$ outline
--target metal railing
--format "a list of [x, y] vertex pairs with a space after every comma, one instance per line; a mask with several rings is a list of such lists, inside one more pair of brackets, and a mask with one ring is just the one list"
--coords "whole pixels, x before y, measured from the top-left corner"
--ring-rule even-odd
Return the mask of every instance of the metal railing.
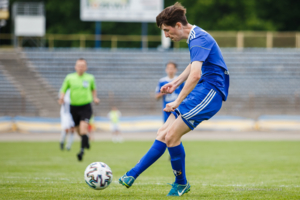
[[[220, 47], [232, 47], [243, 48], [247, 47], [280, 48], [300, 48], [300, 32], [273, 32], [251, 31], [209, 31], [210, 34], [215, 38], [218, 43]], [[53, 48], [58, 47], [70, 47], [70, 44], [60, 44], [62, 41], [77, 41], [77, 47], [84, 48], [89, 47], [93, 47], [93, 44], [86, 45], [89, 42], [100, 40], [103, 41], [110, 42], [110, 45], [103, 46], [109, 48], [118, 48], [119, 42], [141, 42], [145, 44], [144, 47], [148, 48], [150, 42], [155, 42], [157, 47], [161, 41], [161, 35], [150, 35], [146, 36], [136, 35], [99, 35], [101, 36], [90, 34], [47, 34], [42, 38], [34, 38], [41, 40], [45, 47]], [[11, 34], [0, 34], [0, 46], [6, 44], [10, 46], [13, 35]], [[173, 42], [173, 48], [186, 48], [187, 44], [183, 41], [179, 42]], [[26, 37], [18, 37], [20, 47], [24, 46], [24, 41], [26, 41]], [[139, 47], [137, 46], [128, 46], [131, 47]], [[56, 45], [55, 43], [56, 43], [61, 45]]]

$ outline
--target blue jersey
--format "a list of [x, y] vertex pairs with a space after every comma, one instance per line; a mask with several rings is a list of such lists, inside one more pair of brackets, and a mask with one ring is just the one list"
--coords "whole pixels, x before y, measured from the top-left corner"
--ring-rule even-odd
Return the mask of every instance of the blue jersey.
[[197, 26], [193, 26], [191, 30], [187, 41], [190, 53], [190, 57], [191, 63], [194, 61], [199, 61], [203, 62], [202, 69], [202, 74], [199, 83], [206, 82], [221, 93], [223, 101], [226, 101], [228, 95], [229, 81], [229, 73], [221, 52], [219, 47], [217, 43], [211, 35], [204, 30]]
[[[182, 84], [178, 87], [177, 87], [175, 91], [171, 94], [167, 94], [162, 97], [163, 99], [163, 108], [165, 108], [166, 104], [167, 104], [176, 100], [184, 85], [185, 84]], [[161, 87], [168, 83], [172, 82], [173, 80], [177, 78], [177, 76], [176, 76], [172, 79], [171, 79], [167, 76], [165, 77], [164, 77], [160, 79], [158, 84], [156, 88], [156, 93], [160, 93], [160, 91]]]

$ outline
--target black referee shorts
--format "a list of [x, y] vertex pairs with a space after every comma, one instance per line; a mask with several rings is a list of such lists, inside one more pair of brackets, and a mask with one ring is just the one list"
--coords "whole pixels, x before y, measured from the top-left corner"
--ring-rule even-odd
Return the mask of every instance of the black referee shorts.
[[75, 126], [78, 126], [80, 123], [80, 121], [86, 121], [88, 124], [92, 114], [92, 108], [90, 103], [85, 105], [80, 106], [76, 106], [70, 105], [70, 112], [72, 116]]

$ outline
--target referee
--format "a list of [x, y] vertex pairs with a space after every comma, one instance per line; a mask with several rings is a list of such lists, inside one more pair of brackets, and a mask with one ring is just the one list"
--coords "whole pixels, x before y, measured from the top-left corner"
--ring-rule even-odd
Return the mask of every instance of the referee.
[[101, 101], [97, 97], [96, 85], [94, 76], [90, 74], [86, 73], [87, 67], [87, 63], [85, 59], [81, 58], [76, 61], [75, 68], [76, 72], [67, 75], [64, 81], [61, 89], [61, 93], [59, 101], [60, 105], [64, 103], [64, 96], [67, 90], [70, 89], [70, 101], [71, 99], [70, 107], [70, 111], [75, 125], [75, 129], [81, 137], [81, 149], [77, 156], [79, 161], [81, 161], [84, 153], [84, 148], [90, 149], [88, 134], [87, 136], [88, 131], [88, 127], [89, 121], [92, 115], [92, 110], [91, 103], [92, 101], [97, 104]]

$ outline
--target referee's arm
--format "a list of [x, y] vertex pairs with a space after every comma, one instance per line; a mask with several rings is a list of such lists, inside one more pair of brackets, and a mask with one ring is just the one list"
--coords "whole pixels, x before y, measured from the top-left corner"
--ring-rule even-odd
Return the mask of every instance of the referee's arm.
[[97, 96], [97, 90], [96, 89], [92, 91], [93, 99], [94, 103], [99, 104], [100, 102], [100, 100]]
[[68, 79], [68, 75], [65, 79], [61, 88], [60, 95], [60, 97], [58, 101], [60, 105], [61, 103], [61, 106], [64, 102], [64, 97], [67, 90], [68, 89], [70, 88]]
[[91, 85], [93, 87], [91, 88], [92, 92], [93, 100], [95, 104], [99, 104], [100, 103], [100, 99], [97, 97], [97, 93], [95, 79], [93, 76], [93, 81]]

